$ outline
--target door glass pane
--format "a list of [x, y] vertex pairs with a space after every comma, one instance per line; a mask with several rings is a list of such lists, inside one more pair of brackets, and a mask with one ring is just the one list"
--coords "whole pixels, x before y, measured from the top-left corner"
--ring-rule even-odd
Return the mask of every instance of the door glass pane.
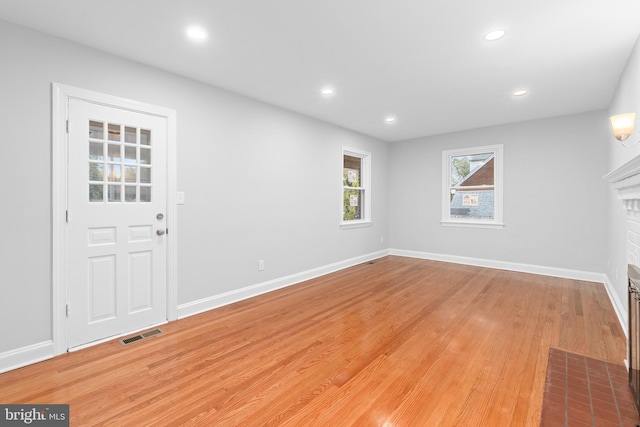
[[115, 182], [120, 182], [121, 178], [121, 166], [119, 165], [109, 164], [108, 166], [107, 164], [108, 170], [108, 181]]
[[140, 202], [151, 202], [151, 187], [140, 187]]
[[104, 177], [104, 165], [101, 163], [90, 163], [89, 166], [89, 180], [92, 181], [103, 181]]
[[149, 130], [144, 129], [140, 129], [140, 144], [143, 145], [151, 145], [151, 131]]
[[125, 166], [125, 182], [134, 183], [138, 180], [136, 180], [137, 172], [137, 167], [135, 166]]
[[[89, 141], [89, 180], [91, 181], [89, 195], [90, 201], [127, 202], [151, 202], [151, 155], [151, 130], [138, 128], [114, 123], [105, 123], [97, 121], [89, 121], [90, 137], [96, 139], [106, 139], [113, 142], [109, 143], [105, 142]], [[129, 185], [118, 185], [125, 182]], [[102, 180], [105, 185], [99, 184]]]
[[130, 143], [136, 143], [136, 128], [132, 127], [125, 127], [125, 142]]
[[136, 200], [136, 186], [125, 186], [125, 202], [135, 202]]
[[103, 143], [91, 142], [90, 142], [89, 154], [89, 158], [93, 160], [104, 160]]
[[140, 163], [143, 164], [151, 164], [151, 150], [146, 148], [141, 147], [140, 150]]
[[121, 159], [121, 146], [119, 145], [113, 144], [109, 144], [108, 147], [108, 160], [110, 161], [114, 161], [119, 162]]
[[108, 201], [111, 202], [120, 202], [121, 200], [121, 186], [119, 185], [108, 185]]
[[151, 183], [151, 168], [141, 167], [140, 170], [140, 182], [143, 183]]
[[111, 141], [120, 141], [121, 139], [121, 126], [118, 124], [111, 124], [111, 122], [108, 126], [108, 139]]
[[134, 164], [136, 163], [136, 147], [133, 147], [125, 146], [125, 156], [124, 161], [125, 163]]
[[90, 121], [89, 124], [89, 137], [91, 138], [100, 139], [104, 139], [103, 124], [104, 123], [94, 121]]
[[89, 184], [89, 201], [92, 202], [103, 202], [103, 186], [102, 184], [98, 185], [91, 184], [90, 186]]

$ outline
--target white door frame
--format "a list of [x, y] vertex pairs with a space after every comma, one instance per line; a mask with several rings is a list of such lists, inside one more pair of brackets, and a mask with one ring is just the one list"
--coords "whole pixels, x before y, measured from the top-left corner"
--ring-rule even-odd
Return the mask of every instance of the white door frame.
[[98, 104], [162, 117], [167, 119], [167, 199], [166, 222], [168, 231], [167, 240], [167, 262], [166, 266], [167, 282], [167, 321], [177, 320], [177, 237], [176, 180], [177, 171], [176, 156], [176, 111], [170, 109], [52, 82], [52, 89], [52, 246], [52, 332], [54, 355], [60, 355], [68, 350], [66, 306], [67, 296], [67, 248], [66, 221], [68, 177], [68, 143], [67, 124], [69, 99], [77, 99]]

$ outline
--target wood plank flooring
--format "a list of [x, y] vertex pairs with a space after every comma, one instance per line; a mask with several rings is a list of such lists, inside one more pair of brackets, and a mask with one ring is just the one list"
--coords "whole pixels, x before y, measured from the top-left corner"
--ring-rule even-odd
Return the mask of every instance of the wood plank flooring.
[[123, 347], [116, 340], [0, 375], [0, 403], [69, 403], [72, 426], [112, 425], [128, 426], [539, 426], [549, 346], [618, 364], [625, 358], [625, 338], [602, 284], [399, 257], [387, 257], [163, 326], [164, 334]]

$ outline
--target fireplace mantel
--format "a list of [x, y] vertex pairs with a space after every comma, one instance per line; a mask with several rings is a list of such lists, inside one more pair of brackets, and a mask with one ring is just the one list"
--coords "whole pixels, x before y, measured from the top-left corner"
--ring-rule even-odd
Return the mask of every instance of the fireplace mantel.
[[640, 216], [640, 156], [638, 156], [606, 175], [604, 177], [613, 187], [616, 191], [618, 198], [622, 200], [623, 204], [629, 215]]

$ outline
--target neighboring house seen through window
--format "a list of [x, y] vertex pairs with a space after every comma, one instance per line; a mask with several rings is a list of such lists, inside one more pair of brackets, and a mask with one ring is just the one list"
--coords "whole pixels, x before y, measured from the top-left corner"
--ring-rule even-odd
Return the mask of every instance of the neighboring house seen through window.
[[442, 224], [447, 225], [467, 225], [497, 227], [503, 226], [502, 201], [502, 145], [493, 145], [491, 146], [477, 147], [455, 150], [448, 150], [443, 152], [443, 195]]
[[371, 218], [370, 187], [370, 154], [351, 149], [343, 148], [342, 159], [343, 164], [342, 181], [342, 226], [346, 228], [350, 226], [357, 226], [370, 225]]

